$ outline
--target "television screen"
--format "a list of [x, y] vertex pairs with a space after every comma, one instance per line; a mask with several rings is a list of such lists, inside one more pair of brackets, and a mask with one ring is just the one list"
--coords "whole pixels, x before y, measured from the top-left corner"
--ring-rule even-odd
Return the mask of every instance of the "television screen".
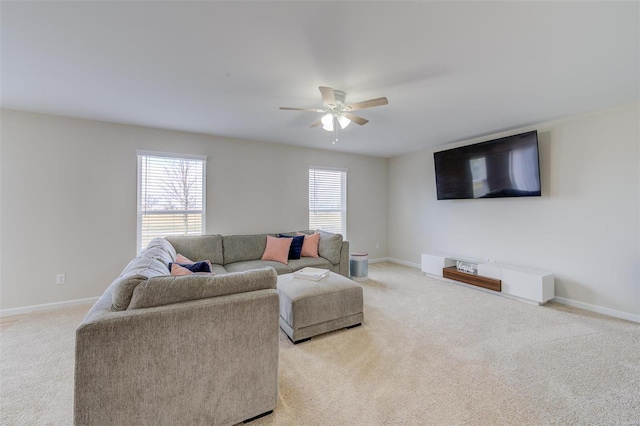
[[437, 200], [512, 197], [541, 196], [537, 131], [532, 131], [525, 133], [434, 153], [437, 194]]

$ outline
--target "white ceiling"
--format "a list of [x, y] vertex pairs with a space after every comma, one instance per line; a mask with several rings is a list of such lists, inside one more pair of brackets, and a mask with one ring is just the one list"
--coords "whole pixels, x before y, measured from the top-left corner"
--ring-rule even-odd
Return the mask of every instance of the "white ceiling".
[[[8, 108], [334, 150], [387, 157], [417, 151], [425, 147], [639, 101], [639, 2], [269, 2], [13, 2], [1, 1], [1, 106]], [[321, 108], [320, 84], [347, 91], [347, 103], [386, 96], [390, 105], [359, 111], [370, 123], [361, 127], [353, 124], [340, 134], [338, 144], [331, 146], [332, 134], [321, 129], [308, 127], [320, 114], [278, 110], [280, 106]]]

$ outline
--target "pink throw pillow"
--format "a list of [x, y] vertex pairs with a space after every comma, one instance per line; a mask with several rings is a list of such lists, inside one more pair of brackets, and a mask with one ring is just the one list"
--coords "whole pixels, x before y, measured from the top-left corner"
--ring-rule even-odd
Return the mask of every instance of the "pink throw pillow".
[[194, 262], [182, 255], [183, 254], [178, 253], [176, 256], [175, 261], [175, 263], [191, 264], [196, 262]]
[[301, 252], [301, 257], [312, 257], [316, 258], [319, 257], [318, 250], [320, 235], [319, 233], [315, 233], [311, 235], [301, 234], [303, 233], [298, 233], [298, 235], [305, 235]]
[[186, 275], [190, 275], [194, 273], [193, 272], [186, 268], [181, 266], [174, 263], [172, 266], [171, 271], [171, 275], [178, 276]]
[[266, 247], [261, 260], [267, 260], [276, 261], [284, 264], [288, 264], [288, 257], [290, 246], [292, 242], [293, 238], [278, 238], [267, 236], [267, 242]]

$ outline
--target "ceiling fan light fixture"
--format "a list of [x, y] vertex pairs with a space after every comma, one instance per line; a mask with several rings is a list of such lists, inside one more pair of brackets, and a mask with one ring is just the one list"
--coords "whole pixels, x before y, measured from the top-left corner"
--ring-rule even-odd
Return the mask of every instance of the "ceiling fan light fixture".
[[321, 121], [323, 125], [323, 129], [329, 131], [333, 131], [334, 127], [334, 117], [332, 113], [328, 113], [322, 117]]
[[351, 120], [350, 119], [346, 117], [341, 115], [338, 119], [341, 129], [345, 129], [351, 122]]

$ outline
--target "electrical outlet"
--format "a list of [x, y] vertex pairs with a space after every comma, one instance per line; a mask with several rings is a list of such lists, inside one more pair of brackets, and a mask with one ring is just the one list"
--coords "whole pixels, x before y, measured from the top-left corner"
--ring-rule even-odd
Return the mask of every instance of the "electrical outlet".
[[380, 249], [380, 244], [378, 243], [376, 243], [375, 247], [376, 249]]
[[61, 284], [65, 284], [66, 280], [66, 274], [57, 274], [56, 279], [56, 284], [61, 285]]

